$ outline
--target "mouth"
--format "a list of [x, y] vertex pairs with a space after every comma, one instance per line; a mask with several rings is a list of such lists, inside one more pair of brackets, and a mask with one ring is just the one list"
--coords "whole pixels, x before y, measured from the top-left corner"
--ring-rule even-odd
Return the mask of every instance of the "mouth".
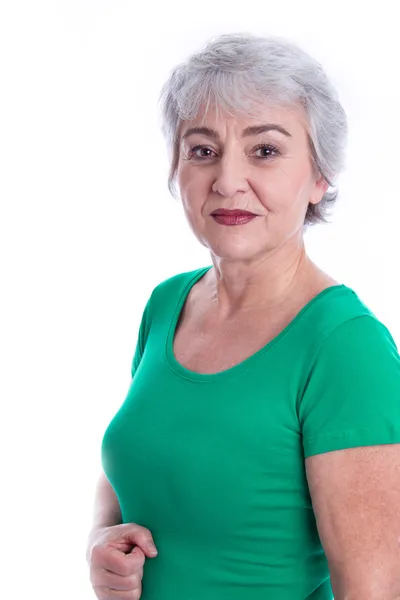
[[211, 216], [214, 221], [220, 225], [225, 226], [237, 226], [244, 225], [256, 219], [258, 215], [251, 213], [242, 211], [226, 211], [225, 212], [215, 211]]
[[238, 209], [231, 210], [225, 209], [217, 209], [211, 213], [211, 216], [224, 216], [239, 217], [243, 216], [244, 217], [253, 216], [253, 217], [257, 216], [257, 215], [251, 212]]

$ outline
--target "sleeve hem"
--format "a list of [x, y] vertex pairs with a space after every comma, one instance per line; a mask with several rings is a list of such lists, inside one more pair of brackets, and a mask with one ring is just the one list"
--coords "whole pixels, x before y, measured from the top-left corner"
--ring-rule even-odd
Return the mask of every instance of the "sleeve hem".
[[370, 446], [386, 444], [395, 444], [400, 443], [400, 426], [385, 425], [378, 428], [374, 427], [366, 428], [353, 429], [340, 432], [303, 439], [304, 458], [314, 455], [342, 449], [346, 449], [355, 447]]

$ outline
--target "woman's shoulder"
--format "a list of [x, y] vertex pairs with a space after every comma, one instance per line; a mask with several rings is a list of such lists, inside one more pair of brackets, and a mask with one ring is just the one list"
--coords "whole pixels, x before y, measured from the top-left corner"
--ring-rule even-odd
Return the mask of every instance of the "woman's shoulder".
[[165, 292], [174, 291], [177, 289], [184, 287], [189, 283], [199, 278], [208, 271], [212, 267], [208, 266], [188, 271], [180, 272], [163, 279], [158, 283], [154, 289], [159, 291], [160, 293]]
[[397, 349], [396, 344], [390, 330], [384, 322], [357, 293], [353, 288], [344, 284], [337, 283], [325, 287], [315, 298], [311, 305], [315, 309], [309, 311], [309, 315], [305, 319], [303, 325], [308, 332], [309, 338], [314, 340], [317, 353], [326, 352], [331, 349], [333, 353], [338, 353], [344, 358], [358, 349], [362, 349], [365, 345], [376, 348], [382, 344]]

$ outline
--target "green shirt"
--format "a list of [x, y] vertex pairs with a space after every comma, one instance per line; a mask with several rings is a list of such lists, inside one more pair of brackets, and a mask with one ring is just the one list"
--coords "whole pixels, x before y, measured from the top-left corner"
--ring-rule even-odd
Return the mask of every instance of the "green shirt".
[[102, 443], [102, 465], [120, 501], [123, 523], [135, 522], [151, 530], [159, 553], [156, 558], [145, 558], [141, 600], [327, 600], [333, 598], [327, 561], [319, 537], [305, 472], [305, 458], [316, 454], [352, 447], [400, 442], [400, 359], [396, 344], [387, 328], [373, 315], [353, 290], [342, 284], [323, 290], [304, 307], [283, 331], [260, 350], [233, 368], [214, 374], [200, 374], [182, 367], [173, 356], [173, 338], [178, 318], [191, 287], [212, 267], [208, 267], [170, 277], [155, 287], [145, 307], [132, 366], [132, 381], [128, 394], [106, 430]]

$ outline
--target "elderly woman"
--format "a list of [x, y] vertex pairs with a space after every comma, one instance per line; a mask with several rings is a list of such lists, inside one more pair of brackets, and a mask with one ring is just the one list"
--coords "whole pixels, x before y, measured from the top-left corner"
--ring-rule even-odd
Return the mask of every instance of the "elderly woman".
[[[329, 190], [342, 167], [347, 125], [344, 111], [320, 64], [293, 44], [279, 38], [231, 34], [213, 40], [173, 70], [161, 93], [164, 131], [171, 154], [170, 190], [177, 182], [185, 215], [196, 238], [210, 251], [212, 265], [172, 276], [155, 287], [145, 307], [132, 364], [132, 381], [126, 398], [107, 428], [102, 443], [102, 466], [88, 548], [92, 587], [100, 599], [187, 600], [325, 600], [396, 600], [400, 595], [400, 357], [391, 333], [351, 289], [328, 275], [307, 256], [303, 236], [306, 226], [323, 221], [338, 192]], [[159, 552], [155, 558], [145, 546], [153, 540]]]

